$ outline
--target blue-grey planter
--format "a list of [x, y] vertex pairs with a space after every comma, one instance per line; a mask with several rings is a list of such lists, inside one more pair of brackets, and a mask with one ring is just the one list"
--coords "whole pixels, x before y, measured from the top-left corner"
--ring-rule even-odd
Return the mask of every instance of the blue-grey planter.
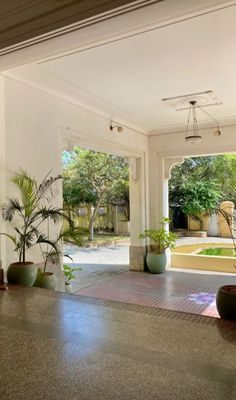
[[155, 274], [160, 274], [166, 271], [167, 259], [165, 252], [164, 254], [160, 254], [149, 252], [148, 252], [146, 260], [147, 261], [147, 265], [150, 271], [151, 272]]

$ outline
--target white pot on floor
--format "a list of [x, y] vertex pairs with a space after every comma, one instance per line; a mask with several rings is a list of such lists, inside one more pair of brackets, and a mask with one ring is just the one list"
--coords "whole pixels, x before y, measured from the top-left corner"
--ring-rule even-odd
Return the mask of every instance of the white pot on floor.
[[72, 293], [72, 288], [71, 284], [66, 284], [65, 287], [65, 292], [68, 293]]

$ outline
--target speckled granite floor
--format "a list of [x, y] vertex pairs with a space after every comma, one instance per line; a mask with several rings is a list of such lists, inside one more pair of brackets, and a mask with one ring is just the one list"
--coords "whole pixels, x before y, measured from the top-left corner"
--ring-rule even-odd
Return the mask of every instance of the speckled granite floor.
[[8, 292], [0, 292], [0, 400], [7, 400], [139, 400], [191, 400], [211, 400], [236, 400], [236, 324], [224, 322], [218, 319], [194, 315], [173, 311], [168, 311], [80, 296], [76, 296], [34, 288], [10, 288]]

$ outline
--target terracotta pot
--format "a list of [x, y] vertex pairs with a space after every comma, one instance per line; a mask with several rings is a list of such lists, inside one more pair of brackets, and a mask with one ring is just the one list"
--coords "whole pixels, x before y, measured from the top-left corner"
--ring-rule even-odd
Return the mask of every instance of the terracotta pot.
[[218, 312], [221, 318], [232, 320], [236, 320], [236, 285], [226, 285], [219, 288], [216, 299], [216, 304]]
[[27, 262], [23, 263], [21, 262], [11, 263], [10, 265], [7, 272], [7, 277], [8, 283], [13, 284], [17, 284], [32, 287], [36, 279], [37, 273], [37, 269], [36, 265], [32, 262]]

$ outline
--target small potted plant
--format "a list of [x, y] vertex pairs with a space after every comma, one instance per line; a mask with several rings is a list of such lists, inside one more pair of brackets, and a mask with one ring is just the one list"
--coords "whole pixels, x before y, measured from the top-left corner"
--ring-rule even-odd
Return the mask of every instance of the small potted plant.
[[166, 224], [170, 224], [170, 220], [167, 218], [163, 218], [159, 229], [152, 229], [146, 230], [138, 237], [143, 238], [147, 238], [151, 241], [147, 255], [146, 259], [149, 270], [153, 273], [162, 273], [165, 271], [167, 263], [166, 249], [170, 249], [174, 248], [177, 237], [174, 233], [168, 232], [165, 228]]
[[72, 293], [71, 281], [77, 277], [74, 274], [75, 271], [78, 271], [83, 269], [79, 267], [75, 268], [73, 268], [66, 264], [64, 264], [63, 267], [65, 279], [65, 292], [70, 293]]
[[[75, 245], [79, 246], [83, 243], [79, 235], [80, 235], [79, 229], [75, 227], [73, 222], [70, 218], [65, 220], [64, 221], [64, 225], [61, 229], [55, 240], [48, 242], [45, 250], [39, 243], [40, 247], [43, 261], [43, 267], [38, 268], [37, 275], [34, 286], [54, 290], [56, 287], [56, 277], [54, 273], [46, 270], [49, 264], [54, 265], [59, 265], [61, 260], [63, 256], [62, 248], [63, 248], [63, 239], [72, 240]], [[73, 260], [68, 254], [64, 256], [66, 257], [73, 261]], [[63, 217], [66, 218], [66, 213]], [[73, 276], [70, 278], [73, 279]], [[48, 234], [49, 237], [49, 231]]]

